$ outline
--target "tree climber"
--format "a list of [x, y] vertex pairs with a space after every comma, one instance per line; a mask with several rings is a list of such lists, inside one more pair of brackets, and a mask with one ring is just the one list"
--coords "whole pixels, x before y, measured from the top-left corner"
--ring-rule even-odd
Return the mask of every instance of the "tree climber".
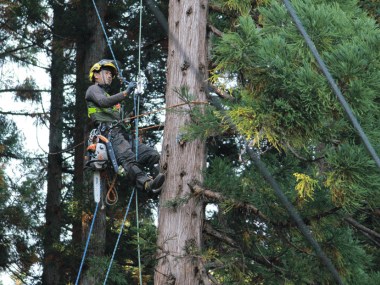
[[[124, 100], [136, 87], [136, 82], [130, 82], [126, 90], [111, 96], [106, 92], [117, 74], [117, 69], [115, 61], [103, 59], [93, 65], [90, 71], [89, 76], [90, 81], [94, 84], [87, 89], [85, 99], [87, 104], [89, 116], [94, 124], [103, 135], [107, 137], [111, 131], [111, 141], [118, 164], [123, 166], [129, 180], [136, 185], [136, 190], [143, 190], [147, 191], [150, 197], [156, 196], [160, 191], [165, 180], [165, 176], [159, 173], [159, 164], [160, 156], [158, 152], [152, 148], [140, 142], [138, 144], [138, 159], [136, 162], [135, 143], [131, 145], [128, 141], [130, 133], [121, 119], [118, 109], [116, 105]], [[152, 178], [145, 175], [141, 170], [142, 166], [149, 167]]]

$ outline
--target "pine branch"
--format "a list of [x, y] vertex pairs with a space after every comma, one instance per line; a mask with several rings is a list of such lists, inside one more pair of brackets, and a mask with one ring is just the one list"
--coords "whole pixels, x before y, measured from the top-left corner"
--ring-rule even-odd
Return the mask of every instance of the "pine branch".
[[219, 30], [214, 26], [210, 23], [207, 23], [207, 27], [211, 32], [220, 37], [224, 37], [224, 33]]
[[[155, 40], [151, 42], [147, 43], [141, 47], [141, 50], [144, 50], [158, 43], [168, 39], [168, 37], [166, 36], [164, 37], [162, 37]], [[136, 49], [133, 49], [133, 51], [138, 51], [138, 48], [134, 48]]]
[[[230, 246], [236, 249], [238, 248], [238, 244], [235, 241], [228, 237], [223, 235], [220, 233], [215, 229], [213, 227], [209, 222], [205, 221], [204, 224], [203, 230], [208, 234], [216, 238]], [[252, 260], [253, 260], [259, 263], [268, 267], [276, 269], [282, 272], [287, 270], [283, 268], [278, 266], [283, 264], [276, 258], [274, 257], [267, 257], [263, 256], [261, 257], [255, 256], [251, 256]]]
[[319, 257], [313, 254], [309, 253], [306, 251], [300, 248], [295, 245], [285, 237], [285, 236], [281, 229], [280, 228], [278, 232], [280, 233], [280, 234], [282, 238], [285, 242], [293, 247], [298, 251], [302, 252], [310, 256], [312, 256], [318, 258], [319, 258]]
[[203, 230], [208, 234], [222, 241], [228, 245], [234, 248], [239, 248], [236, 242], [230, 238], [221, 234], [220, 232], [213, 228], [213, 227], [209, 222], [205, 221], [204, 224]]
[[215, 278], [211, 273], [208, 273], [208, 276], [211, 281], [216, 285], [223, 285], [219, 283], [218, 282]]
[[12, 88], [10, 89], [4, 89], [0, 90], [0, 93], [7, 92], [51, 92], [51, 90], [34, 89], [24, 89]]
[[220, 97], [224, 99], [226, 99], [230, 100], [234, 99], [233, 97], [228, 94], [229, 93], [223, 90], [219, 90], [218, 87], [210, 83], [209, 84], [209, 89], [210, 91], [215, 93]]
[[[20, 38], [26, 40], [26, 38], [27, 37], [16, 30], [14, 29], [10, 26], [8, 24], [4, 23], [4, 25], [8, 30], [9, 28], [9, 31], [13, 32], [15, 36], [16, 35], [20, 37]], [[38, 43], [34, 41], [31, 41], [29, 37], [28, 39], [30, 43], [31, 42], [34, 45], [36, 45], [41, 48], [46, 50], [47, 51], [51, 51], [50, 49], [45, 46]]]
[[10, 56], [16, 59], [29, 65], [30, 65], [41, 68], [50, 72], [50, 68], [47, 68], [33, 63], [29, 62], [28, 61], [13, 54], [10, 54]]
[[223, 263], [219, 262], [211, 262], [206, 264], [205, 263], [205, 267], [209, 268], [210, 269], [221, 269], [226, 267]]
[[214, 4], [210, 3], [208, 6], [209, 9], [211, 10], [222, 14], [226, 14], [226, 10], [221, 7], [221, 6]]
[[203, 284], [207, 285], [211, 285], [209, 278], [209, 275], [207, 271], [204, 267], [202, 261], [202, 259], [200, 258], [198, 258], [198, 268], [200, 272], [201, 277], [203, 282]]
[[232, 203], [236, 205], [237, 208], [245, 209], [250, 212], [254, 213], [260, 217], [265, 221], [269, 223], [271, 222], [269, 218], [265, 215], [257, 208], [251, 203], [244, 202], [240, 201], [236, 201], [233, 199], [226, 198], [226, 197], [216, 192], [209, 190], [203, 188], [196, 183], [196, 181], [190, 181], [188, 184], [192, 190], [195, 194], [202, 194], [203, 196], [212, 200], [223, 201], [227, 200], [232, 202]]
[[4, 157], [5, 158], [21, 159], [24, 159], [22, 158], [21, 158], [13, 154], [8, 154], [0, 153], [0, 158]]
[[28, 113], [26, 112], [22, 113], [10, 112], [6, 112], [0, 111], [0, 114], [6, 115], [10, 115], [27, 116], [35, 117], [38, 116], [46, 115], [49, 113]]
[[[334, 207], [329, 210], [312, 216], [303, 218], [303, 222], [307, 225], [309, 225], [311, 224], [311, 220], [319, 220], [325, 217], [333, 214], [342, 208], [340, 207]], [[282, 228], [284, 228], [296, 226], [296, 222], [292, 221], [294, 222], [291, 222], [279, 225]]]
[[373, 236], [380, 239], [380, 234], [375, 231], [368, 228], [364, 226], [358, 222], [353, 219], [349, 217], [344, 217], [344, 220], [355, 227], [356, 228]]
[[0, 52], [0, 57], [9, 53], [12, 53], [17, 51], [26, 49], [34, 46], [38, 44], [32, 43], [34, 44], [32, 44], [25, 46], [16, 48], [11, 50], [7, 50], [1, 53]]
[[326, 157], [326, 155], [322, 155], [321, 157], [314, 159], [307, 159], [297, 154], [294, 150], [289, 144], [288, 142], [287, 145], [287, 146], [290, 151], [293, 155], [294, 156], [299, 159], [306, 162], [313, 162], [317, 161]]
[[363, 235], [378, 247], [380, 248], [380, 244], [368, 234], [365, 232], [361, 230], [359, 230]]

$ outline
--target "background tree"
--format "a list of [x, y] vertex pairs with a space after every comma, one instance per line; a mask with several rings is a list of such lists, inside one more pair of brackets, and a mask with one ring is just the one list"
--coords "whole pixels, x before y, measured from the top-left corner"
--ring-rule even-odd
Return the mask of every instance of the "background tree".
[[[53, 250], [55, 260], [59, 266], [55, 281], [64, 284], [75, 282], [84, 248], [85, 232], [81, 222], [88, 223], [92, 219], [85, 219], [93, 213], [92, 192], [86, 202], [82, 175], [83, 163], [84, 136], [91, 126], [84, 130], [83, 122], [87, 119], [87, 109], [84, 103], [84, 94], [89, 84], [87, 76], [91, 65], [102, 58], [112, 58], [108, 50], [106, 55], [104, 38], [95, 41], [91, 38], [93, 27], [88, 28], [86, 21], [97, 20], [92, 1], [82, 1], [64, 4], [54, 1], [47, 6], [45, 10], [41, 9], [42, 2], [32, 2], [30, 7], [17, 2], [2, 7], [2, 51], [1, 55], [5, 63], [10, 59], [19, 59], [26, 64], [39, 65], [35, 58], [39, 51], [46, 51], [49, 58], [55, 52], [65, 65], [56, 64], [50, 71], [64, 81], [58, 82], [59, 89], [55, 89], [52, 100], [59, 100], [52, 105], [60, 112], [52, 112], [60, 125], [52, 125], [52, 131], [61, 142], [60, 149], [65, 148], [61, 155], [52, 158], [58, 158], [59, 165], [62, 169], [62, 174], [53, 172], [51, 167], [47, 167], [47, 156], [41, 155], [36, 159], [28, 159], [33, 155], [22, 152], [26, 157], [20, 163], [20, 168], [24, 169], [23, 178], [28, 177], [27, 182], [7, 180], [11, 177], [4, 176], [8, 190], [12, 189], [13, 193], [20, 192], [19, 197], [23, 215], [29, 215], [29, 219], [24, 219], [25, 223], [12, 227], [12, 221], [2, 215], [5, 232], [12, 239], [17, 231], [24, 231], [25, 235], [15, 251], [8, 240], [11, 259], [2, 267], [9, 269], [15, 265], [20, 265], [14, 273], [29, 284], [42, 279], [40, 275], [30, 279], [31, 265], [41, 264], [48, 271], [48, 263], [42, 263], [45, 250], [47, 260], [49, 250]], [[122, 2], [110, 3], [108, 12], [99, 5], [100, 13], [106, 15], [104, 23], [107, 30], [112, 36], [116, 56], [128, 70], [125, 74], [128, 80], [135, 79], [136, 69], [138, 29], [138, 9], [136, 3]], [[145, 77], [146, 92], [140, 101], [140, 110], [144, 111], [143, 104], [151, 110], [163, 102], [164, 82], [158, 79], [165, 73], [165, 58], [161, 55], [166, 52], [166, 37], [163, 31], [154, 28], [157, 23], [144, 13], [147, 20], [143, 35], [143, 48], [146, 52], [142, 59], [142, 71], [150, 77]], [[125, 178], [121, 175], [118, 180], [119, 202], [115, 207], [107, 207], [109, 222], [100, 234], [108, 233], [107, 243], [100, 249], [105, 256], [86, 260], [93, 271], [89, 271], [90, 276], [99, 264], [104, 264], [99, 274], [104, 274], [116, 240], [121, 220], [132, 190]], [[127, 280], [136, 280], [137, 255], [135, 236], [136, 232], [135, 223], [132, 218], [130, 226], [125, 229], [119, 247], [121, 254], [115, 257], [115, 264], [120, 263], [125, 267], [113, 266], [118, 270], [111, 272], [110, 279], [121, 284]], [[61, 187], [50, 187], [61, 197], [53, 202], [59, 206], [59, 211], [54, 213], [60, 222], [55, 224], [55, 236], [49, 244], [43, 244], [53, 232], [49, 232], [43, 223], [43, 214], [46, 207], [44, 193], [35, 189], [43, 190], [48, 168], [51, 174], [62, 180]], [[156, 205], [140, 194], [140, 214], [144, 219], [141, 224], [146, 233], [145, 240], [149, 241], [144, 247], [143, 256], [146, 260], [143, 276], [148, 281], [154, 266], [149, 262], [155, 239], [154, 228], [151, 224], [151, 209]], [[31, 99], [38, 103], [41, 95], [33, 80], [26, 81], [17, 86], [17, 82], [8, 80], [4, 90], [17, 92], [18, 100]], [[160, 132], [152, 132], [145, 135], [146, 142], [152, 145], [160, 138]], [[50, 118], [47, 114], [27, 113], [19, 113], [24, 115], [33, 116], [41, 123]], [[160, 123], [160, 118], [154, 114], [141, 122], [147, 125]], [[56, 23], [44, 12], [49, 11], [54, 16], [53, 5], [56, 9]], [[28, 266], [23, 266], [15, 257], [20, 253]], [[103, 50], [100, 54], [94, 49], [97, 43], [103, 43]], [[127, 104], [127, 109], [131, 109], [133, 104], [131, 99]], [[119, 92], [120, 85], [110, 92]], [[88, 13], [95, 17], [82, 17]], [[20, 40], [20, 45], [15, 44], [15, 39]], [[99, 29], [98, 37], [104, 37]], [[161, 7], [165, 7], [165, 2], [161, 2]], [[90, 56], [99, 56], [96, 60]], [[148, 28], [155, 30], [153, 34]], [[21, 151], [23, 147], [16, 146]], [[117, 271], [123, 274], [117, 276]]]

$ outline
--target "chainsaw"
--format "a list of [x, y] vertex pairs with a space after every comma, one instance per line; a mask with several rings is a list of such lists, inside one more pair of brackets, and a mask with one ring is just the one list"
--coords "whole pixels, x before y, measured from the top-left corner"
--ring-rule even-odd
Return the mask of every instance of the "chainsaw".
[[106, 137], [101, 135], [97, 129], [95, 129], [90, 132], [88, 143], [86, 161], [86, 169], [89, 169], [93, 171], [94, 197], [95, 202], [98, 203], [100, 202], [101, 192], [101, 180], [100, 173], [111, 166], [116, 174], [118, 171], [118, 166], [111, 142]]

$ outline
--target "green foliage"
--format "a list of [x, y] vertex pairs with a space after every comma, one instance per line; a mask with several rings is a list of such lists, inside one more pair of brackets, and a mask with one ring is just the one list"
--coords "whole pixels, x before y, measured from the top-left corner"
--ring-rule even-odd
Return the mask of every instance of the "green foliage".
[[0, 154], [0, 161], [6, 162], [11, 158], [22, 157], [22, 142], [23, 138], [15, 123], [7, 118], [3, 115], [0, 115], [0, 147], [1, 145]]
[[[255, 152], [266, 165], [338, 271], [345, 284], [376, 284], [380, 269], [378, 265], [380, 252], [378, 238], [346, 223], [343, 217], [348, 214], [367, 228], [378, 232], [380, 223], [377, 213], [379, 206], [379, 171], [335, 96], [284, 5], [279, 1], [264, 3], [250, 2], [251, 7], [259, 7], [244, 14], [229, 1], [217, 2], [227, 10], [211, 13], [211, 23], [226, 33], [223, 38], [212, 37], [212, 60], [216, 66], [212, 71], [210, 81], [222, 88], [233, 86], [234, 101], [224, 101], [226, 112], [244, 137], [249, 140]], [[229, 156], [226, 149], [221, 156], [210, 153], [209, 165], [204, 171], [204, 187], [224, 196], [217, 202], [217, 210], [210, 212], [208, 219], [212, 226], [234, 242], [234, 246], [221, 239], [206, 235], [204, 251], [215, 251], [208, 261], [219, 264], [211, 269], [219, 284], [333, 284], [333, 279], [298, 229], [287, 211], [277, 198], [273, 190], [242, 151], [239, 160], [236, 154]], [[379, 55], [380, 33], [376, 21], [366, 15], [360, 7], [364, 7], [375, 20], [376, 2], [294, 0], [292, 4], [320, 54], [377, 152], [380, 153], [379, 102]], [[197, 121], [183, 129], [187, 139], [201, 138], [210, 142], [216, 138], [222, 142], [226, 133], [209, 131], [227, 127], [226, 118], [215, 112], [208, 114], [207, 108], [205, 113], [197, 112]], [[242, 148], [232, 135], [230, 139], [238, 150]]]
[[38, 87], [35, 81], [36, 80], [31, 77], [27, 77], [24, 81], [23, 83], [18, 86], [15, 88], [19, 90], [16, 92], [15, 101], [19, 101], [24, 102], [28, 101], [35, 102], [40, 102], [41, 100], [41, 92], [32, 91], [38, 89]]
[[184, 126], [181, 129], [181, 138], [185, 141], [191, 141], [197, 138], [200, 138], [204, 141], [211, 137], [218, 136], [222, 135], [228, 129], [228, 125], [222, 123], [222, 119], [218, 112], [212, 107], [207, 105], [203, 107], [198, 107], [196, 106], [190, 109], [189, 113], [193, 121], [194, 122], [186, 122]]
[[310, 178], [309, 176], [304, 174], [294, 173], [294, 174], [299, 182], [295, 188], [298, 192], [300, 196], [302, 199], [306, 199], [306, 195], [307, 196], [311, 199], [313, 199], [314, 188], [317, 186], [318, 186], [318, 181], [315, 180]]
[[[104, 283], [105, 274], [107, 271], [110, 263], [111, 257], [99, 257], [95, 256], [88, 259], [89, 269], [86, 273], [87, 276], [91, 278], [91, 282], [95, 285], [99, 285]], [[114, 284], [129, 284], [125, 279], [122, 267], [118, 265], [117, 261], [114, 261], [109, 274], [108, 279], [110, 282], [114, 282]]]
[[179, 208], [185, 204], [192, 198], [190, 194], [187, 195], [183, 197], [178, 197], [174, 199], [167, 202], [163, 207], [167, 208], [171, 208], [175, 209]]

